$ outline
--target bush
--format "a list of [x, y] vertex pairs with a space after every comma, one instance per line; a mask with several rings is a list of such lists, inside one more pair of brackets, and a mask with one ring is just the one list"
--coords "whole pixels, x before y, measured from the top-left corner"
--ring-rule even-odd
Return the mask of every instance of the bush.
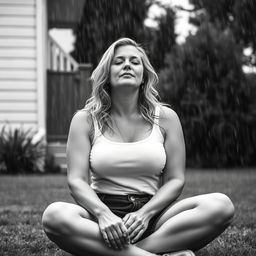
[[40, 168], [40, 164], [43, 160], [45, 152], [45, 146], [43, 142], [43, 138], [36, 142], [33, 142], [33, 136], [36, 134], [29, 129], [26, 131], [22, 128], [13, 130], [4, 126], [1, 131], [0, 136], [0, 172], [5, 173], [11, 174], [15, 174], [34, 173], [41, 172]]
[[183, 126], [186, 143], [188, 165], [191, 167], [220, 167], [243, 166], [255, 165], [256, 139], [256, 129], [255, 97], [251, 96], [253, 90], [252, 85], [253, 79], [246, 78], [242, 70], [242, 48], [235, 42], [231, 32], [227, 30], [223, 32], [217, 27], [209, 23], [202, 25], [195, 36], [189, 36], [185, 44], [176, 46], [171, 54], [167, 55], [166, 62], [167, 67], [161, 71], [159, 89], [162, 100], [167, 103], [171, 104], [180, 117]]

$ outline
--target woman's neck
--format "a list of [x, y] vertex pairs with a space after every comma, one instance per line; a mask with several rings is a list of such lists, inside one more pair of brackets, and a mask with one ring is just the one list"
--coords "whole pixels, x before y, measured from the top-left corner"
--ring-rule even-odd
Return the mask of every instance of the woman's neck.
[[122, 116], [130, 117], [134, 115], [139, 113], [138, 99], [139, 95], [139, 90], [131, 92], [122, 90], [116, 91], [118, 90], [112, 90], [111, 95], [111, 99], [112, 103], [111, 106], [111, 113], [117, 116]]

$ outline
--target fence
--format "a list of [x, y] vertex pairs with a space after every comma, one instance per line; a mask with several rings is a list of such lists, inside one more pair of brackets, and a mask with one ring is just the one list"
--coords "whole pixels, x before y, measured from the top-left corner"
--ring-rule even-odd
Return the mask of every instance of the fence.
[[85, 104], [86, 100], [90, 97], [91, 93], [91, 88], [90, 84], [89, 79], [91, 68], [90, 64], [79, 65], [79, 66], [77, 71], [67, 72], [48, 70], [47, 75], [47, 142], [58, 141], [66, 141], [68, 133], [70, 122], [75, 111], [82, 108]]

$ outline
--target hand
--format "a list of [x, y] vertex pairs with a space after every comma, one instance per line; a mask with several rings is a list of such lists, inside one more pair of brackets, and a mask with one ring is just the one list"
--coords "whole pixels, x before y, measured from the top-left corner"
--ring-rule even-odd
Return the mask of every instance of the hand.
[[131, 242], [131, 243], [135, 243], [142, 235], [144, 233], [148, 226], [149, 221], [149, 217], [145, 216], [147, 215], [143, 213], [139, 210], [138, 211], [132, 212], [125, 215], [123, 219], [125, 225], [128, 230], [128, 234], [130, 238]]
[[113, 213], [110, 210], [109, 212], [102, 214], [98, 219], [99, 227], [104, 240], [107, 245], [112, 248], [121, 250], [122, 249], [130, 243], [127, 229], [124, 224], [121, 218], [117, 216]]

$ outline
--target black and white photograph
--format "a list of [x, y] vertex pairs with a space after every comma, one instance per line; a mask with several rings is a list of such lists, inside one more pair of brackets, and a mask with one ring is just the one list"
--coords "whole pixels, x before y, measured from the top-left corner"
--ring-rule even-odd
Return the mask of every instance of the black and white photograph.
[[256, 256], [256, 30], [256, 1], [251, 0], [0, 0], [0, 256], [242, 256]]

